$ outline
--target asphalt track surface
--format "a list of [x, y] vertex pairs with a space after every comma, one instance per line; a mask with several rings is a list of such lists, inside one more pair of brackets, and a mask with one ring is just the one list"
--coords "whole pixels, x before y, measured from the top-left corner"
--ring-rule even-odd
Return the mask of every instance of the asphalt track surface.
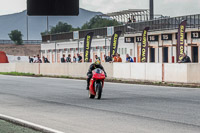
[[92, 100], [88, 98], [88, 93], [85, 89], [86, 83], [85, 81], [61, 79], [45, 78], [19, 77], [7, 76], [0, 76], [0, 114], [6, 115], [21, 119], [61, 131], [68, 133], [200, 133], [200, 89], [185, 88], [165, 87], [153, 86], [135, 85], [123, 84], [105, 83], [105, 85], [102, 100]]

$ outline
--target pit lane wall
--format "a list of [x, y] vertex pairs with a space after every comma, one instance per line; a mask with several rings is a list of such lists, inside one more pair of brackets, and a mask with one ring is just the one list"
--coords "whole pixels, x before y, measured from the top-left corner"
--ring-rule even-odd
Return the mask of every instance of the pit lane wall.
[[[200, 64], [174, 64], [144, 63], [104, 63], [102, 64], [107, 72], [108, 78], [117, 79], [136, 80], [136, 81], [163, 82], [187, 83], [200, 83]], [[18, 63], [10, 63], [8, 64], [0, 64], [0, 72], [13, 72], [32, 73], [36, 74], [49, 75], [77, 77], [81, 77], [85, 78], [87, 72], [90, 65], [89, 63], [79, 63], [51, 64], [40, 64]]]

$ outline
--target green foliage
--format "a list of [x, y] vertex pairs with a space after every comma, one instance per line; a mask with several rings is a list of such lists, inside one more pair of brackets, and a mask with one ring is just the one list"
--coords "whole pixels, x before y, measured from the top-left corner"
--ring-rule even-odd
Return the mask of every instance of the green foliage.
[[58, 24], [54, 27], [52, 27], [50, 32], [52, 33], [50, 34], [53, 34], [65, 32], [70, 32], [72, 29], [72, 25], [66, 24], [68, 23], [58, 22]]
[[83, 30], [90, 29], [99, 28], [113, 26], [117, 26], [122, 24], [120, 22], [119, 24], [116, 20], [112, 20], [100, 17], [101, 16], [96, 16], [94, 17], [90, 20], [91, 21], [85, 23], [81, 28], [77, 27], [78, 28], [73, 28], [72, 25], [66, 24], [68, 23], [58, 22], [58, 24], [56, 26], [51, 28], [50, 32], [48, 32], [46, 31], [41, 33], [41, 35], [53, 34], [65, 32], [69, 32]]
[[82, 29], [78, 27], [76, 28], [72, 28], [71, 32], [72, 31], [78, 31]]
[[41, 33], [42, 36], [47, 35], [52, 33], [46, 30], [43, 32], [41, 32]]
[[93, 17], [89, 22], [87, 22], [83, 25], [81, 29], [83, 30], [86, 29], [103, 28], [102, 27], [117, 26], [121, 24], [119, 23], [115, 20], [112, 20], [100, 17], [101, 16], [95, 16], [97, 17]]
[[68, 23], [58, 22], [58, 23], [54, 28], [53, 26], [49, 32], [46, 30], [46, 31], [41, 33], [41, 35], [44, 35], [53, 34], [66, 32], [77, 31], [81, 29], [78, 27], [77, 28], [73, 28], [72, 25], [66, 24]]
[[18, 45], [22, 45], [23, 44], [22, 37], [23, 36], [21, 32], [22, 31], [14, 30], [12, 31], [10, 31], [12, 32], [8, 34], [10, 38], [14, 43]]

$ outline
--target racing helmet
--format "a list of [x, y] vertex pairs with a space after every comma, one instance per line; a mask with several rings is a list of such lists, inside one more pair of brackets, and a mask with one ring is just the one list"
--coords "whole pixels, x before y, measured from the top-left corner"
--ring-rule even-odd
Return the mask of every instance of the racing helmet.
[[95, 62], [95, 65], [100, 65], [101, 63], [99, 59], [98, 58]]

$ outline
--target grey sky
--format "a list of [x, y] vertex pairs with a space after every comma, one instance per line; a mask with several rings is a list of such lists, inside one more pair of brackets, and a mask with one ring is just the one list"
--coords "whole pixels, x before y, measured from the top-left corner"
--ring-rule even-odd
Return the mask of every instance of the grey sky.
[[[105, 13], [119, 11], [129, 9], [148, 9], [149, 7], [149, 0], [80, 0], [80, 7], [89, 10], [95, 11], [99, 11]], [[154, 0], [155, 6], [155, 12], [156, 14], [160, 14], [168, 16], [177, 16], [193, 14], [200, 14], [200, 0]], [[0, 15], [2, 15], [14, 13], [22, 11], [26, 9], [26, 0], [0, 0]]]

